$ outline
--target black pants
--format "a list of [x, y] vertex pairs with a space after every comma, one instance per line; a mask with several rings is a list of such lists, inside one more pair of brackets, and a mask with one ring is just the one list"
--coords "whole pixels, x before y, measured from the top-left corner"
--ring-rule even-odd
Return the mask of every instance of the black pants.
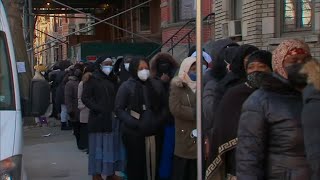
[[76, 141], [78, 149], [81, 149], [80, 144], [80, 122], [72, 122], [73, 133], [76, 138]]
[[82, 149], [88, 149], [88, 128], [87, 123], [80, 123], [80, 133], [79, 148]]
[[172, 180], [196, 180], [197, 178], [197, 160], [195, 159], [187, 159], [175, 156], [174, 155], [173, 170], [173, 175]]
[[128, 180], [145, 180], [146, 178], [146, 160], [145, 141], [145, 137], [141, 136], [137, 136], [133, 135], [123, 134], [123, 142], [126, 149], [127, 155], [127, 167], [126, 171], [127, 171]]

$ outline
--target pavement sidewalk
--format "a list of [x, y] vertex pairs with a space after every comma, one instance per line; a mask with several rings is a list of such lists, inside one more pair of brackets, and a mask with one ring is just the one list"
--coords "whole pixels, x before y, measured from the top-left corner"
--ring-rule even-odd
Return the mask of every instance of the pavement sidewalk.
[[[53, 127], [24, 127], [24, 144], [23, 155], [24, 163], [27, 175], [29, 180], [87, 180], [92, 178], [87, 175], [88, 169], [88, 158], [87, 154], [78, 150], [76, 144], [74, 136], [72, 135], [72, 131], [61, 131], [59, 126]], [[45, 135], [50, 135], [47, 137], [43, 136]]]

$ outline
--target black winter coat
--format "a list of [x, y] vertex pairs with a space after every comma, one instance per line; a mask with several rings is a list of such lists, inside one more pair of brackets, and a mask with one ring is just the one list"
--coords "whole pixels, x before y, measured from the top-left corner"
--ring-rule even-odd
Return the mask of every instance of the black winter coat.
[[311, 172], [306, 160], [301, 120], [302, 102], [302, 98], [301, 93], [292, 88], [287, 81], [275, 74], [269, 75], [265, 78], [262, 86], [263, 88], [256, 91], [250, 96], [244, 104], [239, 124], [238, 133], [238, 142], [236, 155], [237, 180], [309, 180]]
[[307, 156], [308, 161], [312, 169], [312, 180], [319, 180], [320, 178], [320, 120], [320, 113], [319, 109], [320, 105], [320, 90], [315, 89], [314, 86], [310, 85], [306, 88], [305, 88], [303, 96], [304, 96], [304, 105], [302, 113], [302, 119], [304, 131], [304, 137]]
[[110, 77], [105, 75], [104, 73], [99, 70], [96, 70], [88, 81], [84, 83], [83, 89], [82, 100], [85, 106], [89, 108], [90, 110], [89, 116], [88, 127], [89, 132], [93, 133], [104, 132], [112, 132], [112, 123], [114, 108], [114, 98], [116, 94], [116, 83]]
[[[132, 78], [128, 79], [130, 80], [124, 82], [119, 88], [118, 92], [116, 96], [115, 107], [115, 111], [117, 116], [122, 123], [122, 130], [125, 134], [139, 136], [147, 136], [155, 134], [159, 131], [164, 124], [165, 120], [165, 111], [163, 98], [161, 98], [163, 93], [163, 88], [161, 84], [156, 82], [157, 81], [149, 80], [152, 85], [152, 88], [148, 87], [143, 83], [139, 80]], [[130, 114], [131, 110], [140, 114], [140, 119], [137, 119]], [[140, 93], [142, 94], [141, 98], [136, 99]], [[146, 108], [144, 111], [142, 107], [143, 103]], [[136, 103], [139, 101], [140, 103]]]

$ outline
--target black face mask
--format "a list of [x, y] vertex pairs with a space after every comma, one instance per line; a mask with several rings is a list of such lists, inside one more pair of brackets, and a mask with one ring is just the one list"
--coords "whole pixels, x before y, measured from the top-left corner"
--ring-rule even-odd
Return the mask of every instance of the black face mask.
[[267, 74], [266, 72], [256, 71], [254, 72], [253, 72], [247, 75], [247, 82], [246, 82], [251, 88], [256, 89], [260, 88], [263, 78], [264, 75]]
[[300, 63], [299, 64], [295, 64], [287, 67], [285, 69], [288, 75], [288, 79], [292, 86], [296, 88], [304, 88], [307, 84], [307, 75], [300, 73], [301, 69], [302, 69], [304, 64]]

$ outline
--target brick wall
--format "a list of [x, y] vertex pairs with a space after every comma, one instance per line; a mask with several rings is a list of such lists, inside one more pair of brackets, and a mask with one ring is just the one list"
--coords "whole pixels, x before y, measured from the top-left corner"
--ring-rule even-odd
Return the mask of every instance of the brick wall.
[[[280, 27], [280, 23], [281, 17], [278, 17], [281, 15], [279, 6], [281, 2], [277, 0], [243, 0], [242, 17], [242, 42], [238, 42], [241, 44], [251, 44], [263, 49], [272, 51], [276, 48], [279, 43], [286, 39], [298, 38], [303, 40], [308, 43], [311, 49], [312, 55], [317, 58], [320, 58], [320, 1], [314, 1], [313, 28], [310, 32], [302, 32], [282, 33]], [[215, 39], [224, 39], [222, 29], [223, 24], [231, 20], [229, 19], [230, 5], [230, 0], [214, 0], [214, 11], [216, 14], [214, 27], [215, 29]]]
[[[174, 0], [161, 0], [161, 16], [162, 38], [162, 42], [164, 43], [165, 42], [183, 26], [186, 22], [173, 22], [174, 19], [173, 14], [175, 14], [174, 9]], [[194, 45], [196, 41], [196, 37], [195, 30], [194, 32], [190, 34], [189, 39], [188, 37], [182, 40], [176, 48], [175, 47], [174, 54], [175, 56], [184, 57], [188, 49], [189, 40], [191, 45]], [[203, 25], [203, 41], [206, 42], [212, 39], [214, 34], [215, 34], [214, 30], [213, 21], [206, 21]], [[213, 4], [213, 0], [203, 0], [202, 3], [203, 7], [202, 8], [202, 16], [204, 17], [211, 13], [214, 9], [211, 7], [215, 4]], [[175, 43], [185, 36], [195, 25], [196, 24], [190, 24], [192, 25], [188, 26], [182, 30], [177, 35], [173, 40], [173, 43]], [[171, 40], [169, 43], [164, 46], [163, 51], [165, 51], [169, 48], [171, 47]]]

